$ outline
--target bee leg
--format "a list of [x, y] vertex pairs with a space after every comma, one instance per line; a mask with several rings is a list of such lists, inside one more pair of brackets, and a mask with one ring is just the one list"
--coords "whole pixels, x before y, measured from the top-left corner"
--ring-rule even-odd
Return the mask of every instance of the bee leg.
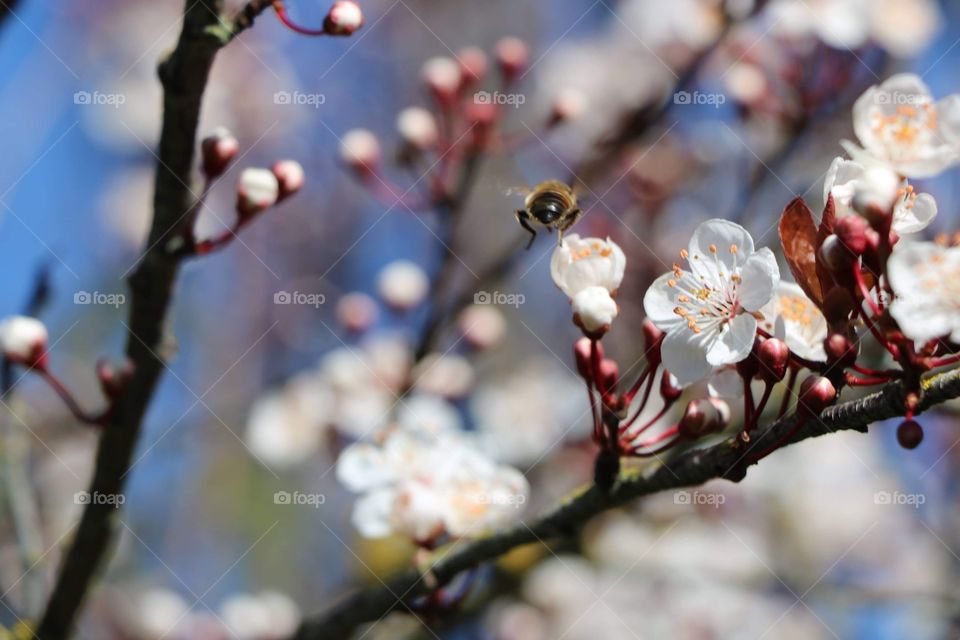
[[529, 250], [533, 243], [536, 237], [536, 230], [529, 224], [530, 217], [526, 210], [516, 210], [516, 218], [522, 227], [531, 234], [530, 240], [524, 249]]
[[575, 209], [570, 215], [567, 221], [557, 229], [558, 233], [558, 245], [562, 244], [563, 233], [569, 229], [582, 217], [583, 213], [581, 209]]

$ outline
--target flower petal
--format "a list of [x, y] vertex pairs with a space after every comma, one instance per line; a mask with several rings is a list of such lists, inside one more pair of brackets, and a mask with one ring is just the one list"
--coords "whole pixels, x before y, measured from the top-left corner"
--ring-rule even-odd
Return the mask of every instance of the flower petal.
[[341, 454], [337, 461], [336, 470], [336, 477], [345, 487], [355, 492], [364, 492], [376, 487], [385, 485], [394, 480], [394, 474], [381, 449], [374, 445], [367, 443], [357, 443], [346, 448]]
[[758, 311], [772, 298], [780, 277], [777, 261], [770, 248], [762, 248], [747, 259], [740, 272], [742, 280], [740, 291], [740, 301], [743, 308], [749, 311]]
[[677, 306], [677, 293], [675, 287], [670, 287], [669, 282], [675, 278], [674, 273], [666, 273], [656, 279], [646, 291], [643, 302], [646, 315], [657, 327], [664, 331], [668, 331], [673, 327], [681, 323], [686, 324], [674, 311]]
[[674, 374], [682, 385], [686, 385], [706, 379], [711, 373], [713, 368], [706, 360], [706, 342], [710, 336], [698, 335], [687, 329], [685, 326], [667, 334], [661, 346], [661, 354], [664, 368]]
[[754, 251], [753, 239], [743, 227], [735, 223], [721, 219], [711, 219], [700, 224], [693, 233], [688, 247], [690, 268], [696, 275], [704, 277], [711, 285], [719, 285], [717, 261], [729, 275], [746, 260]]
[[383, 489], [360, 497], [355, 504], [352, 514], [352, 523], [361, 535], [368, 538], [384, 538], [392, 533], [391, 516], [396, 496], [394, 489]]
[[740, 314], [725, 325], [717, 339], [713, 341], [706, 353], [706, 360], [710, 365], [717, 366], [736, 363], [745, 359], [749, 354], [753, 346], [756, 334], [757, 322], [751, 314]]
[[900, 235], [919, 232], [928, 226], [937, 215], [937, 204], [934, 198], [929, 194], [921, 193], [915, 199], [909, 207], [901, 205], [896, 208], [894, 214], [893, 230]]

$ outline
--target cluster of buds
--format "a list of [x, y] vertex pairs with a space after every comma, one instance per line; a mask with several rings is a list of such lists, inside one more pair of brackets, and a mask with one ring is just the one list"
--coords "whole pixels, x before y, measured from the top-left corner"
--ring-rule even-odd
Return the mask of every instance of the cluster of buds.
[[230, 227], [212, 238], [198, 239], [194, 236], [194, 225], [197, 215], [214, 183], [224, 174], [239, 152], [239, 141], [225, 128], [218, 128], [201, 142], [201, 170], [205, 180], [204, 190], [187, 219], [183, 235], [174, 239], [168, 247], [171, 252], [189, 255], [202, 255], [224, 247], [232, 241], [241, 230], [260, 214], [297, 193], [304, 186], [305, 178], [303, 167], [295, 160], [282, 160], [275, 163], [271, 169], [257, 168], [246, 168], [241, 172], [236, 187], [236, 219]]
[[69, 390], [50, 369], [48, 350], [49, 334], [44, 324], [36, 318], [24, 316], [11, 316], [0, 322], [0, 353], [5, 362], [25, 367], [42, 378], [55, 391], [78, 421], [100, 427], [108, 424], [115, 405], [122, 395], [133, 372], [132, 365], [128, 364], [118, 369], [102, 363], [97, 365], [97, 374], [102, 390], [108, 401], [108, 406], [101, 413], [92, 413], [84, 411]]
[[283, 24], [295, 32], [303, 35], [318, 36], [324, 35], [331, 36], [349, 36], [353, 34], [363, 26], [364, 18], [362, 11], [358, 4], [350, 0], [338, 0], [332, 5], [324, 19], [321, 28], [314, 28], [304, 27], [292, 19], [287, 11], [285, 3], [281, 0], [274, 0], [273, 5], [278, 17]]

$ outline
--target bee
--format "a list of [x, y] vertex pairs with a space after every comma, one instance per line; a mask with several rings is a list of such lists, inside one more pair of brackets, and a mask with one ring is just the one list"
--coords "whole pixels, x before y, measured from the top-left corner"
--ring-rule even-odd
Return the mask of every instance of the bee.
[[532, 235], [525, 249], [531, 248], [536, 236], [536, 231], [530, 223], [535, 223], [549, 229], [556, 229], [558, 244], [562, 242], [563, 233], [573, 226], [582, 215], [574, 189], [563, 182], [556, 180], [547, 180], [537, 185], [526, 197], [523, 208], [516, 211], [516, 218], [522, 227]]

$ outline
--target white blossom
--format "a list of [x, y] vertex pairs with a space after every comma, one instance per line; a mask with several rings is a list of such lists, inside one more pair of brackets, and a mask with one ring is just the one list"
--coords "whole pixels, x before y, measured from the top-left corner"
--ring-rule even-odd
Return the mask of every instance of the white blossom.
[[895, 295], [889, 311], [906, 336], [918, 342], [945, 336], [955, 342], [960, 342], [960, 247], [944, 247], [934, 243], [922, 242], [901, 242], [896, 245], [888, 261], [887, 274]]
[[33, 364], [36, 359], [40, 357], [47, 348], [48, 334], [46, 327], [42, 322], [34, 318], [23, 316], [12, 316], [5, 319], [0, 325], [0, 349], [5, 357], [15, 362], [26, 364]]
[[748, 232], [737, 224], [724, 220], [714, 219], [702, 223], [695, 231], [687, 249], [680, 252], [680, 257], [688, 263], [689, 271], [676, 264], [673, 270], [657, 279], [648, 290], [643, 301], [648, 318], [666, 334], [661, 350], [664, 367], [675, 375], [682, 385], [706, 379], [715, 367], [738, 362], [746, 358], [753, 346], [758, 322], [752, 312], [758, 311], [771, 300], [779, 280], [779, 268], [772, 253], [767, 247], [754, 252], [754, 243]]
[[418, 541], [425, 541], [444, 533], [457, 537], [467, 537], [504, 523], [519, 513], [519, 509], [526, 501], [529, 488], [523, 475], [511, 467], [498, 466], [483, 455], [463, 436], [447, 432], [434, 437], [425, 432], [395, 429], [386, 433], [382, 444], [358, 443], [347, 448], [338, 460], [336, 472], [338, 478], [348, 489], [362, 494], [354, 507], [353, 522], [362, 536], [376, 538], [396, 533], [409, 536]]
[[882, 169], [875, 167], [868, 169], [858, 162], [838, 157], [830, 164], [824, 183], [824, 200], [829, 195], [833, 195], [837, 216], [841, 217], [855, 213], [852, 208], [855, 201], [880, 205], [883, 210], [893, 204], [893, 230], [900, 235], [915, 233], [927, 227], [937, 215], [937, 203], [931, 195], [924, 193], [917, 193], [905, 179], [895, 186], [895, 192], [887, 198], [889, 191], [888, 180]]
[[770, 334], [786, 343], [792, 352], [805, 359], [822, 362], [826, 362], [826, 355], [823, 344], [828, 332], [826, 320], [818, 307], [809, 299], [798, 285], [780, 280], [773, 298], [760, 311], [761, 316], [760, 326]]
[[619, 246], [609, 239], [583, 238], [576, 234], [566, 235], [560, 245], [554, 250], [551, 260], [550, 271], [555, 284], [572, 300], [579, 292], [588, 287], [603, 287], [612, 295], [616, 294], [624, 275], [626, 263], [625, 255]]
[[928, 88], [918, 76], [911, 74], [898, 74], [869, 89], [855, 102], [853, 109], [854, 130], [862, 148], [848, 141], [841, 142], [853, 159], [868, 164], [879, 163], [887, 166], [904, 177], [915, 178], [932, 177], [960, 161], [960, 95], [952, 95], [935, 103]]
[[365, 129], [354, 129], [347, 132], [342, 138], [340, 146], [340, 157], [346, 163], [357, 168], [372, 169], [379, 163], [381, 155], [381, 149], [379, 141], [375, 134]]
[[431, 112], [421, 107], [410, 107], [403, 110], [398, 114], [396, 126], [401, 138], [410, 146], [421, 151], [429, 149], [436, 145], [439, 134], [436, 120]]
[[240, 207], [243, 212], [250, 213], [258, 212], [268, 208], [276, 202], [280, 192], [280, 183], [272, 171], [260, 168], [247, 168], [240, 175], [237, 191], [240, 203]]
[[377, 287], [380, 294], [387, 303], [396, 308], [403, 310], [410, 309], [420, 304], [427, 295], [429, 288], [429, 283], [426, 273], [415, 263], [405, 260], [399, 260], [386, 265], [378, 276]]
[[480, 349], [486, 349], [498, 345], [503, 339], [507, 331], [507, 323], [501, 311], [492, 305], [476, 304], [469, 306], [462, 311], [458, 319], [458, 326], [463, 337], [474, 347]]
[[618, 314], [619, 310], [616, 302], [606, 288], [599, 286], [589, 286], [580, 291], [572, 298], [572, 308], [576, 318], [583, 329], [588, 332], [597, 332], [610, 326]]

